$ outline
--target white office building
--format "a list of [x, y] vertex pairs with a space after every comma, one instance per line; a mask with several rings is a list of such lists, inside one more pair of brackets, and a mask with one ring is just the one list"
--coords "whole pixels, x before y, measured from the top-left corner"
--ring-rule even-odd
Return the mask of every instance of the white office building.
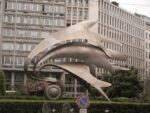
[[[98, 24], [93, 27], [92, 30], [98, 33], [102, 36], [116, 40], [122, 43], [122, 47], [120, 46], [108, 43], [104, 43], [105, 47], [121, 52], [127, 55], [129, 61], [112, 61], [113, 63], [117, 62], [121, 65], [131, 67], [135, 67], [138, 71], [139, 76], [144, 80], [145, 74], [145, 60], [144, 62], [145, 54], [145, 38], [145, 23], [142, 19], [127, 11], [121, 8], [117, 4], [113, 4], [108, 0], [1, 0], [0, 3], [0, 37], [0, 68], [4, 70], [6, 74], [7, 90], [15, 90], [18, 85], [22, 85], [26, 84], [27, 80], [27, 76], [23, 72], [23, 67], [24, 61], [26, 57], [29, 53], [39, 42], [45, 38], [49, 37], [52, 32], [55, 32], [71, 25], [75, 24], [84, 20], [91, 19], [98, 20]], [[66, 76], [67, 73], [62, 70], [54, 68], [55, 69], [51, 69], [51, 74], [57, 76], [57, 78], [63, 80], [66, 85], [67, 95], [74, 96], [79, 94], [83, 91], [82, 85], [78, 84], [78, 81], [73, 78]], [[103, 70], [97, 68], [97, 74], [100, 75]]]

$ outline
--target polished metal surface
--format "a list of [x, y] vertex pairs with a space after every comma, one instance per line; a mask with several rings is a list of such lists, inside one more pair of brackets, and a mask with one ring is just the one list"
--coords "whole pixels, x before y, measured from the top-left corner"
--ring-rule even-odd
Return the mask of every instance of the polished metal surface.
[[81, 63], [57, 63], [53, 64], [53, 65], [63, 69], [71, 73], [76, 77], [82, 80], [83, 80], [89, 84], [90, 84], [98, 90], [104, 97], [110, 101], [110, 100], [107, 96], [103, 91], [102, 88], [108, 87], [112, 85], [111, 84], [107, 82], [102, 81], [97, 79], [88, 71], [87, 66]]
[[120, 45], [121, 45], [120, 43], [110, 39], [102, 37], [99, 35], [95, 33], [90, 31], [89, 28], [90, 28], [98, 22], [96, 21], [86, 21], [79, 23], [75, 25], [73, 25], [69, 27], [64, 30], [56, 32], [57, 33], [50, 34], [52, 35], [48, 38], [44, 39], [41, 43], [36, 46], [28, 56], [29, 59], [31, 59], [41, 52], [42, 52], [46, 49], [51, 47], [56, 44], [67, 40], [82, 39], [87, 39], [89, 43], [93, 45], [99, 46], [103, 47], [101, 45], [101, 41], [114, 43]]
[[[102, 89], [102, 88], [111, 86], [111, 84], [107, 82], [102, 81], [95, 78], [95, 69], [96, 67], [103, 68], [107, 70], [112, 73], [119, 70], [129, 70], [126, 68], [114, 65], [109, 62], [109, 59], [122, 60], [127, 60], [126, 56], [118, 52], [110, 50], [106, 48], [102, 45], [102, 42], [107, 42], [116, 44], [120, 46], [121, 46], [121, 44], [111, 39], [106, 38], [99, 35], [89, 30], [92, 26], [96, 24], [96, 21], [92, 21], [88, 20], [69, 27], [61, 31], [51, 34], [51, 36], [50, 37], [45, 39], [39, 44], [34, 48], [28, 56], [26, 61], [25, 62], [24, 68], [27, 74], [28, 75], [32, 78], [37, 80], [41, 80], [48, 81], [53, 83], [57, 83], [57, 80], [53, 78], [48, 77], [48, 78], [42, 75], [40, 75], [43, 68], [47, 66], [54, 66], [64, 70], [72, 74], [72, 76], [76, 77], [78, 80], [83, 81], [84, 84], [89, 84], [96, 88], [106, 99], [110, 101], [110, 100], [107, 96]], [[46, 97], [48, 97], [48, 99], [59, 99], [61, 90], [57, 87], [52, 86], [54, 87], [49, 86], [46, 90]], [[76, 62], [67, 62], [61, 61], [57, 62], [57, 63], [53, 61], [45, 64], [42, 63], [50, 59], [59, 59], [67, 58], [76, 59]], [[30, 72], [28, 71], [28, 67], [32, 64], [34, 69]], [[36, 61], [33, 60], [36, 58]]]
[[[89, 67], [91, 71], [92, 66], [90, 66], [92, 64], [94, 66], [107, 69], [108, 70], [113, 73], [114, 73], [116, 68], [118, 71], [119, 68], [117, 68], [115, 66], [111, 65], [108, 61], [108, 56], [102, 51], [103, 49], [99, 47], [91, 45], [87, 43], [83, 43], [71, 42], [72, 43], [68, 43], [51, 50], [48, 53], [50, 54], [46, 54], [46, 56], [42, 58], [40, 62], [37, 63], [39, 64], [44, 61], [50, 58], [71, 58], [83, 60], [85, 64], [89, 66]], [[116, 56], [111, 53], [111, 55], [114, 56], [110, 58], [112, 59], [116, 59], [125, 60], [124, 56], [120, 54], [117, 52], [115, 53], [118, 54], [119, 54], [117, 58], [117, 55]], [[112, 68], [114, 67], [115, 67], [115, 68]]]
[[59, 86], [55, 85], [50, 85], [46, 87], [45, 90], [45, 95], [48, 99], [53, 100], [54, 100], [58, 99], [61, 95], [62, 94], [61, 89]]

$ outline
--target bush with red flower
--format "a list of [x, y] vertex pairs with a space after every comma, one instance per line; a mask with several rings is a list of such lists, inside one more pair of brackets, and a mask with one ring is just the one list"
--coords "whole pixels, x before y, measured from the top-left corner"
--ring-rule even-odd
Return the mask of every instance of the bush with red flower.
[[37, 82], [28, 82], [25, 87], [25, 89], [27, 93], [27, 94], [31, 95], [42, 96], [44, 95], [44, 90], [46, 86], [47, 88], [48, 84], [48, 83], [43, 81], [39, 81]]

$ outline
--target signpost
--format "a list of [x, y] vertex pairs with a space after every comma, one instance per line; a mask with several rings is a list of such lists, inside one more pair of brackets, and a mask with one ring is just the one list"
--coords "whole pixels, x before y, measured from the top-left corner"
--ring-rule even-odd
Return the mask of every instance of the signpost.
[[80, 112], [78, 113], [87, 113], [87, 109], [80, 109]]
[[80, 113], [87, 113], [87, 108], [89, 107], [90, 103], [89, 97], [86, 95], [81, 95], [77, 97], [77, 104], [80, 109]]

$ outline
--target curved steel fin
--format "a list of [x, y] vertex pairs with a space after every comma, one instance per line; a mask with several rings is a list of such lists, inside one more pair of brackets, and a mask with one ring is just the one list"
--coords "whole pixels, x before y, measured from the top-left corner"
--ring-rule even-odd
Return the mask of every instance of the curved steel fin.
[[90, 84], [94, 87], [100, 92], [101, 92], [102, 96], [103, 95], [109, 102], [110, 100], [107, 95], [106, 95], [102, 89], [102, 88], [111, 86], [111, 85], [110, 83], [99, 80], [94, 77], [93, 78], [93, 74], [92, 76], [91, 73], [87, 70], [87, 66], [81, 63], [56, 63], [51, 65], [56, 66], [69, 72], [73, 74], [83, 80]]

